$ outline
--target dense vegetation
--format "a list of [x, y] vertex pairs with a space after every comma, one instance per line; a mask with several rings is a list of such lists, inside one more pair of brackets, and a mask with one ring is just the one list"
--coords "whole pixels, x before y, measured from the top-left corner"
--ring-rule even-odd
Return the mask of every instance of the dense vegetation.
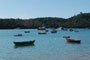
[[37, 28], [41, 26], [44, 26], [48, 28], [56, 28], [62, 26], [63, 27], [67, 27], [80, 28], [90, 28], [90, 13], [80, 13], [80, 14], [73, 16], [67, 19], [63, 18], [51, 17], [38, 18], [32, 19], [26, 19], [28, 20], [22, 19], [11, 19], [13, 18], [7, 19], [0, 19], [0, 29], [10, 29], [19, 28], [17, 27], [22, 28]]
[[90, 13], [81, 13], [68, 19], [69, 21], [68, 22], [71, 27], [73, 27], [78, 28], [76, 27], [81, 28], [89, 28], [90, 26]]
[[22, 20], [16, 19], [0, 19], [0, 29], [11, 29], [19, 27], [23, 27], [25, 25], [22, 25], [20, 21]]

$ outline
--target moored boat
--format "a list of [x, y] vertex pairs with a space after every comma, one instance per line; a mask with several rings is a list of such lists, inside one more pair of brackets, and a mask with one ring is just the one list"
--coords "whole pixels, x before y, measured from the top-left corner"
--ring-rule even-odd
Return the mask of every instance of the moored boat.
[[82, 41], [80, 40], [68, 39], [69, 38], [66, 39], [68, 43], [80, 43]]
[[24, 33], [30, 33], [30, 31], [24, 31]]
[[64, 28], [64, 27], [60, 30], [67, 31], [68, 29], [69, 28]]
[[33, 44], [29, 44], [25, 45], [15, 45], [14, 48], [21, 48], [31, 46], [32, 47], [36, 45]]
[[51, 33], [57, 33], [57, 30], [56, 29], [52, 29]]
[[60, 30], [61, 30], [64, 28], [62, 27], [57, 28]]
[[38, 32], [38, 34], [46, 34], [46, 32]]
[[44, 27], [39, 27], [38, 30], [45, 30], [47, 29], [43, 26]]
[[70, 38], [70, 36], [63, 36], [63, 38]]
[[22, 36], [22, 34], [16, 34], [18, 35], [13, 35], [16, 36]]
[[51, 33], [57, 33], [57, 31], [51, 31]]
[[17, 42], [12, 42], [16, 45], [22, 45], [20, 46], [25, 45], [30, 45], [34, 44], [35, 40], [31, 40], [33, 41], [29, 41]]

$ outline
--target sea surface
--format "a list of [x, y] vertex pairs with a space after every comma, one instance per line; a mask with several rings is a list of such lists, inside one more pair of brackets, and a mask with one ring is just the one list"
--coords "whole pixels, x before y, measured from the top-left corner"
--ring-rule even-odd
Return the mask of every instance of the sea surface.
[[[48, 30], [47, 34], [38, 34], [38, 32], [44, 32], [36, 29], [14, 29], [2, 30], [4, 29], [0, 30], [0, 60], [90, 60], [90, 29], [73, 29], [75, 30], [71, 32], [69, 31], [58, 30], [57, 28], [57, 33], [51, 33], [51, 29], [48, 29]], [[15, 46], [13, 42], [17, 42], [28, 41], [31, 40], [35, 40], [35, 41], [34, 45], [30, 46], [31, 45], [27, 46]], [[70, 36], [72, 40], [73, 39], [77, 39], [82, 41], [81, 42], [80, 44], [67, 43], [66, 39], [62, 37], [64, 36]], [[16, 34], [21, 34], [24, 36], [15, 36], [13, 35], [18, 35]], [[30, 31], [30, 33], [24, 33], [24, 31]], [[74, 31], [79, 31], [77, 32]]]

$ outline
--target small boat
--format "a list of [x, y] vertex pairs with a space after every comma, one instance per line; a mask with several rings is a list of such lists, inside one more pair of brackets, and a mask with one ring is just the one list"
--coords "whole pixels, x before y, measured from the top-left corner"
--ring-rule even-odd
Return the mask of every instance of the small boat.
[[38, 30], [46, 30], [46, 28], [44, 27], [39, 27]]
[[33, 44], [29, 44], [25, 45], [15, 45], [14, 48], [21, 48], [31, 46], [32, 47], [36, 45]]
[[24, 31], [24, 33], [30, 33], [30, 31]]
[[57, 30], [56, 29], [52, 29], [51, 33], [57, 33]]
[[58, 30], [62, 30], [63, 28], [64, 27], [59, 27]]
[[70, 38], [70, 36], [63, 36], [63, 38]]
[[16, 34], [18, 35], [13, 35], [16, 36], [22, 36], [22, 34]]
[[35, 40], [31, 40], [33, 41], [28, 41], [18, 42], [14, 42], [15, 45], [22, 45], [20, 46], [25, 45], [30, 45], [34, 44]]
[[70, 43], [80, 43], [81, 41], [82, 40], [78, 40], [70, 39], [66, 38], [67, 42]]
[[38, 32], [38, 34], [46, 34], [46, 32]]
[[69, 29], [67, 28], [63, 28], [60, 30], [66, 31]]
[[51, 33], [57, 33], [57, 31], [51, 31]]

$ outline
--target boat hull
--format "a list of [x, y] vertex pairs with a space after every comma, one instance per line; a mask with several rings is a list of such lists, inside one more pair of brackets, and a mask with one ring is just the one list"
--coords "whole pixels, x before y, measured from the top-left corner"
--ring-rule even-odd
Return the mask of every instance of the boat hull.
[[66, 39], [68, 43], [80, 43], [81, 41], [82, 40], [78, 40], [70, 39]]
[[24, 33], [30, 33], [30, 31], [24, 31]]
[[57, 30], [53, 28], [51, 32], [52, 33], [57, 33]]
[[44, 27], [39, 27], [38, 30], [46, 30], [46, 28]]
[[19, 35], [13, 35], [16, 36], [22, 36], [22, 34], [17, 34]]
[[46, 34], [46, 32], [38, 32], [38, 34]]
[[70, 36], [63, 36], [63, 38], [70, 38]]
[[15, 45], [30, 45], [34, 44], [35, 40], [31, 41], [27, 41], [21, 42], [14, 42]]

